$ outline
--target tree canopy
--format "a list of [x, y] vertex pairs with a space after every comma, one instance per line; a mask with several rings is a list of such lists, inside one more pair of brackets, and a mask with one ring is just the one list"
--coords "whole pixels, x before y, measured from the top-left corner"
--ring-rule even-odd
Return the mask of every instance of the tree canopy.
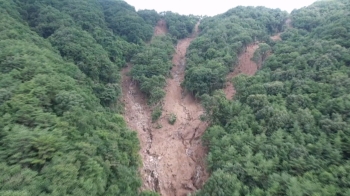
[[[138, 172], [140, 161], [139, 154], [139, 142], [135, 132], [128, 129], [119, 111], [120, 82], [119, 70], [134, 54], [141, 47], [135, 43], [149, 40], [153, 30], [151, 25], [146, 24], [133, 8], [124, 2], [116, 1], [74, 0], [52, 0], [14, 1], [0, 0], [0, 165], [0, 195], [138, 195], [141, 182]], [[131, 17], [136, 25], [122, 31], [116, 31], [112, 28], [120, 29], [128, 23]], [[111, 11], [116, 15], [115, 10], [107, 10], [107, 3], [113, 4], [112, 8], [121, 10], [118, 16], [106, 15]], [[110, 26], [116, 18], [125, 22]], [[143, 29], [138, 31], [131, 28]]]
[[[227, 100], [221, 91], [215, 91], [211, 96], [207, 94], [202, 96], [202, 101], [211, 124], [210, 128], [205, 133], [203, 140], [209, 148], [207, 162], [212, 175], [202, 190], [198, 191], [195, 195], [349, 195], [350, 169], [349, 155], [350, 121], [349, 115], [350, 53], [347, 34], [345, 30], [338, 31], [333, 29], [346, 29], [348, 25], [350, 6], [349, 1], [335, 1], [317, 2], [310, 6], [292, 12], [290, 16], [294, 28], [289, 29], [281, 35], [282, 41], [266, 41], [257, 53], [258, 58], [263, 64], [262, 69], [254, 76], [238, 75], [233, 81], [236, 91], [234, 100]], [[265, 50], [269, 50], [272, 54], [268, 56], [263, 55]], [[200, 51], [201, 47], [193, 45], [194, 49]], [[192, 52], [188, 54], [191, 60]], [[208, 29], [203, 35], [209, 33]]]
[[210, 94], [217, 90], [222, 88], [225, 83], [225, 76], [237, 66], [239, 54], [245, 50], [248, 45], [256, 41], [269, 41], [269, 35], [281, 31], [288, 14], [278, 9], [274, 10], [263, 7], [242, 7], [240, 6], [232, 9], [223, 14], [202, 19], [199, 28], [201, 30], [199, 37], [192, 42], [187, 53], [187, 62], [185, 79], [183, 83], [184, 87], [192, 93], [200, 96], [206, 93]]
[[[151, 104], [158, 104], [165, 95], [164, 87], [172, 65], [171, 59], [176, 41], [190, 35], [199, 18], [195, 16], [185, 16], [170, 12], [157, 13], [153, 10], [138, 10], [121, 0], [0, 0], [0, 196], [53, 195], [157, 195], [157, 193], [139, 190], [142, 183], [138, 172], [141, 161], [138, 153], [140, 148], [136, 133], [128, 129], [122, 114], [120, 79], [120, 69], [128, 63], [133, 64], [130, 76], [139, 83], [140, 90], [147, 95]], [[192, 194], [197, 195], [350, 195], [350, 33], [350, 3], [346, 0], [317, 1], [313, 5], [287, 13], [278, 9], [239, 6], [219, 15], [201, 19], [199, 36], [194, 40], [187, 51], [185, 80], [182, 85], [189, 91], [200, 98], [210, 125], [202, 139], [208, 150], [207, 163], [211, 176], [202, 189]], [[234, 100], [227, 100], [222, 91], [226, 75], [236, 67], [239, 55], [253, 42], [261, 42], [253, 60], [263, 64], [255, 76], [238, 75], [233, 81], [236, 92]], [[164, 36], [152, 37], [154, 27], [161, 18], [166, 21], [169, 34]], [[282, 31], [281, 40], [273, 41], [269, 36]], [[292, 28], [285, 29], [287, 19], [291, 20]], [[158, 115], [162, 111], [157, 107]]]

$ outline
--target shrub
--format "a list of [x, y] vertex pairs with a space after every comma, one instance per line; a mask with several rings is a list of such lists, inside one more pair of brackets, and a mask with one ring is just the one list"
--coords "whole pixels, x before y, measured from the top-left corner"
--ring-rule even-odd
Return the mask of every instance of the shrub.
[[152, 118], [152, 122], [153, 122], [157, 121], [162, 114], [162, 108], [159, 106], [157, 106], [152, 112], [152, 116], [151, 114]]
[[177, 116], [173, 113], [171, 114], [170, 115], [168, 119], [169, 124], [174, 125], [174, 124], [176, 121]]

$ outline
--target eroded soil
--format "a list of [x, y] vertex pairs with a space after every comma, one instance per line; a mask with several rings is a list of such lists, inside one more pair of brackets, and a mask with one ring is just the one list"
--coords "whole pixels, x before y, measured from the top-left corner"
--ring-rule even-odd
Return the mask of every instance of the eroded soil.
[[167, 25], [165, 21], [166, 20], [161, 19], [163, 20], [158, 21], [158, 22], [155, 28], [154, 29], [154, 36], [159, 36], [166, 35], [168, 32]]
[[[202, 146], [201, 137], [208, 125], [206, 123], [199, 120], [201, 114], [203, 114], [203, 109], [198, 101], [191, 94], [185, 94], [180, 85], [184, 78], [185, 64], [185, 57], [186, 51], [192, 40], [197, 36], [198, 28], [198, 23], [194, 32], [190, 37], [178, 41], [173, 59], [174, 66], [171, 71], [171, 78], [167, 79], [166, 95], [163, 104], [163, 114], [156, 124], [151, 122], [151, 111], [146, 102], [145, 98], [139, 90], [137, 86], [127, 74], [130, 69], [130, 65], [122, 71], [122, 76], [123, 99], [125, 103], [125, 118], [130, 128], [137, 131], [141, 146], [140, 154], [142, 158], [143, 164], [140, 172], [143, 182], [142, 190], [153, 190], [165, 196], [182, 196], [195, 191], [202, 187], [209, 175], [206, 171], [205, 163], [206, 149]], [[160, 36], [166, 34], [164, 30], [165, 23], [160, 21], [155, 29], [155, 36]], [[168, 119], [171, 114], [176, 115], [176, 121], [174, 125], [169, 124]]]
[[[251, 76], [255, 74], [258, 69], [262, 65], [258, 65], [253, 61], [251, 59], [254, 55], [254, 53], [259, 47], [258, 43], [253, 43], [255, 44], [250, 44], [247, 48], [247, 50], [239, 56], [239, 63], [237, 67], [226, 77], [226, 82], [227, 80], [224, 90], [227, 99], [232, 99], [235, 93], [235, 90], [232, 81], [233, 77], [237, 76], [239, 74], [243, 74]], [[281, 41], [281, 34], [284, 32], [280, 32], [270, 37], [273, 41]], [[288, 18], [285, 22], [287, 29], [292, 28], [292, 22], [290, 18]]]
[[279, 33], [275, 35], [270, 37], [273, 41], [281, 41], [282, 40], [280, 36], [281, 36], [282, 32]]
[[[284, 32], [279, 32], [279, 33], [275, 35], [270, 37], [273, 41], [280, 41], [282, 40], [281, 38], [281, 34]], [[285, 24], [287, 28], [287, 29], [292, 28], [292, 22], [290, 18], [288, 18], [285, 22]]]
[[258, 43], [255, 43], [248, 46], [247, 47], [246, 51], [239, 56], [239, 63], [237, 67], [235, 68], [233, 72], [229, 73], [227, 77], [226, 78], [226, 86], [224, 90], [227, 99], [232, 99], [236, 91], [235, 90], [232, 81], [233, 77], [237, 76], [239, 74], [243, 74], [251, 76], [255, 74], [258, 69], [258, 65], [253, 61], [250, 59], [253, 57], [255, 50], [259, 47]]
[[[186, 94], [180, 85], [184, 78], [185, 66], [186, 66], [185, 57], [186, 51], [193, 39], [197, 36], [198, 30], [198, 23], [194, 32], [190, 37], [178, 41], [172, 61], [174, 65], [171, 71], [171, 78], [167, 79], [166, 95], [162, 104], [163, 108], [163, 114], [156, 124], [151, 122], [151, 109], [147, 104], [146, 99], [139, 89], [136, 83], [127, 75], [132, 65], [130, 65], [122, 71], [122, 80], [123, 98], [125, 105], [125, 119], [130, 128], [137, 131], [141, 146], [140, 155], [143, 162], [140, 172], [143, 181], [142, 190], [152, 190], [157, 192], [164, 196], [183, 196], [200, 189], [209, 176], [205, 168], [205, 157], [207, 152], [206, 148], [202, 146], [201, 137], [209, 124], [202, 122], [199, 118], [204, 111], [199, 102], [191, 94]], [[227, 82], [224, 91], [228, 99], [232, 99], [235, 93], [234, 87], [232, 83], [232, 78], [239, 74], [254, 75], [259, 68], [257, 64], [251, 60], [256, 49], [258, 49], [258, 42], [248, 46], [245, 52], [239, 56], [239, 63], [235, 70], [227, 76]], [[166, 24], [164, 20], [160, 20], [154, 30], [154, 36], [162, 36], [167, 33]], [[176, 115], [176, 121], [174, 125], [169, 124], [168, 120], [171, 115]], [[274, 40], [280, 40], [280, 33], [270, 38]], [[290, 29], [290, 20], [286, 20], [286, 24]]]

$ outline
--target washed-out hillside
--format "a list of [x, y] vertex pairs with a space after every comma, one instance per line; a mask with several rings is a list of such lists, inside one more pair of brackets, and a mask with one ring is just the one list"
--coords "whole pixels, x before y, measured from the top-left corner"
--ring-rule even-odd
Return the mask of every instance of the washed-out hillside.
[[314, 195], [345, 196], [350, 195], [350, 3], [346, 0], [318, 1], [311, 5], [288, 13], [279, 9], [238, 6], [211, 18], [150, 10], [138, 10], [121, 0], [0, 0], [0, 196], [58, 195], [105, 196], [119, 195], [162, 196], [261, 195]]

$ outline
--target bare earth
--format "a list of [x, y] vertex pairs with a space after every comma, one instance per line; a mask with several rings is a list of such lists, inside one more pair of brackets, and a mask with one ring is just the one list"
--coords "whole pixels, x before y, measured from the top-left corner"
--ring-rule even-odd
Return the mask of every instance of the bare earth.
[[253, 61], [250, 59], [253, 57], [255, 50], [259, 47], [258, 43], [255, 43], [248, 46], [247, 45], [247, 50], [239, 56], [239, 62], [238, 66], [234, 69], [234, 71], [229, 74], [226, 78], [226, 86], [224, 90], [227, 99], [232, 99], [235, 93], [235, 90], [232, 81], [233, 77], [237, 76], [239, 74], [243, 74], [251, 76], [255, 74], [258, 68], [258, 65]]
[[162, 20], [158, 21], [158, 22], [155, 28], [154, 29], [154, 36], [159, 36], [166, 35], [168, 31], [166, 22], [164, 21], [166, 20]]
[[[234, 70], [234, 71], [229, 74], [226, 78], [226, 83], [224, 91], [227, 99], [232, 99], [235, 93], [235, 90], [232, 81], [233, 77], [237, 76], [239, 74], [243, 74], [251, 76], [255, 74], [258, 69], [260, 65], [258, 65], [253, 61], [250, 59], [253, 57], [255, 50], [259, 48], [258, 43], [255, 43], [248, 46], [246, 51], [239, 56], [239, 64]], [[281, 32], [277, 34], [270, 37], [273, 41], [280, 41], [282, 40], [280, 36], [284, 32]], [[288, 18], [285, 22], [287, 29], [292, 28], [293, 28], [291, 22], [292, 22], [290, 18]]]
[[[182, 196], [195, 191], [202, 187], [202, 186], [209, 176], [205, 168], [205, 158], [207, 150], [202, 146], [201, 137], [208, 125], [198, 119], [203, 112], [203, 109], [198, 101], [193, 98], [190, 94], [186, 95], [180, 85], [184, 78], [185, 64], [185, 57], [186, 51], [192, 40], [197, 36], [198, 28], [198, 23], [193, 35], [188, 38], [178, 41], [173, 59], [174, 68], [171, 71], [171, 78], [167, 79], [166, 95], [163, 104], [163, 114], [158, 122], [162, 128], [156, 128], [157, 123], [151, 124], [151, 110], [147, 105], [146, 100], [136, 85], [127, 74], [130, 69], [130, 65], [122, 71], [123, 79], [122, 87], [123, 89], [123, 99], [125, 103], [125, 118], [130, 128], [137, 131], [141, 146], [140, 154], [144, 164], [140, 170], [143, 182], [142, 190], [153, 190], [165, 196]], [[166, 31], [158, 31], [167, 25], [160, 21], [155, 29], [155, 35], [159, 36], [164, 35]], [[168, 123], [168, 118], [170, 114], [175, 114], [178, 118], [173, 126]]]
[[[273, 41], [279, 41], [283, 40], [281, 38], [281, 34], [284, 32], [281, 32], [275, 35], [270, 37]], [[285, 22], [285, 24], [287, 28], [287, 29], [292, 28], [292, 23], [291, 23], [292, 21], [289, 17]]]
[[[137, 131], [141, 147], [140, 154], [143, 164], [139, 171], [143, 181], [142, 190], [152, 190], [157, 192], [164, 196], [183, 196], [200, 189], [209, 176], [205, 168], [205, 158], [207, 151], [202, 145], [201, 141], [201, 137], [206, 129], [208, 124], [199, 120], [200, 115], [204, 112], [199, 102], [192, 96], [184, 92], [180, 85], [184, 78], [185, 66], [185, 57], [186, 51], [193, 39], [197, 36], [199, 23], [197, 24], [194, 33], [190, 37], [178, 41], [173, 59], [174, 66], [171, 71], [171, 78], [167, 79], [166, 95], [163, 104], [163, 114], [157, 123], [151, 123], [151, 111], [144, 96], [140, 91], [138, 85], [126, 74], [130, 72], [131, 65], [122, 70], [122, 81], [123, 99], [125, 106], [125, 120], [130, 128]], [[227, 98], [231, 100], [236, 92], [232, 83], [232, 78], [241, 73], [252, 76], [257, 71], [258, 66], [255, 62], [251, 60], [255, 51], [258, 47], [258, 43], [249, 45], [244, 53], [239, 56], [239, 64], [235, 70], [227, 76], [226, 88], [224, 90]], [[166, 34], [167, 30], [165, 20], [160, 20], [154, 30], [154, 36], [162, 36]], [[173, 126], [168, 123], [168, 118], [171, 114], [175, 114], [178, 118]], [[280, 33], [270, 38], [274, 40], [280, 40]], [[290, 28], [290, 20], [286, 20], [286, 25]], [[157, 124], [162, 127], [157, 129]]]
[[281, 37], [280, 37], [282, 33], [281, 31], [280, 33], [279, 33], [275, 35], [270, 37], [273, 41], [281, 41]]

